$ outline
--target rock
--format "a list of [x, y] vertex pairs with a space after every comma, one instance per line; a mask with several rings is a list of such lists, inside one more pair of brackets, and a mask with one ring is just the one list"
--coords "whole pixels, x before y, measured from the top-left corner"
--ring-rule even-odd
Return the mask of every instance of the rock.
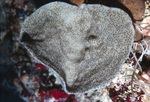
[[122, 4], [130, 10], [133, 16], [133, 19], [136, 21], [142, 21], [143, 19], [143, 18], [145, 11], [145, 0], [119, 0]]
[[141, 32], [139, 28], [135, 25], [135, 29], [134, 42], [136, 42], [142, 40], [144, 37], [143, 33]]

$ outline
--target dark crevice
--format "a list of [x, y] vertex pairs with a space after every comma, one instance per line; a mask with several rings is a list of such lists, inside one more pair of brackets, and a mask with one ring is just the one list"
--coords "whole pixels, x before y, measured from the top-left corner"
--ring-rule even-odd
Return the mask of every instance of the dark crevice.
[[97, 36], [94, 35], [90, 35], [88, 39], [90, 40], [95, 39], [97, 39]]
[[29, 35], [28, 33], [24, 32], [22, 37], [21, 42], [28, 42], [26, 43], [33, 42], [31, 43], [36, 42], [43, 42], [45, 40], [37, 39], [32, 39]]

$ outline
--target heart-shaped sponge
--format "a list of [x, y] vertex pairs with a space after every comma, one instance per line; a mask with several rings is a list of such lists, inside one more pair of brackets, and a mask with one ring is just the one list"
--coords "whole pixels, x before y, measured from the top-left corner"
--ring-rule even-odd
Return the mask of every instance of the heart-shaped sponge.
[[61, 2], [53, 2], [43, 6], [37, 10], [25, 20], [22, 26], [20, 34], [20, 40], [28, 50], [37, 60], [41, 62], [48, 67], [58, 75], [62, 81], [62, 85], [64, 89], [67, 93], [83, 93], [93, 89], [101, 88], [110, 83], [110, 82], [118, 73], [122, 65], [128, 56], [133, 42], [134, 30], [131, 19], [126, 12], [120, 9], [116, 8], [110, 8], [102, 5], [96, 4], [87, 4], [89, 5], [82, 4], [80, 7]]

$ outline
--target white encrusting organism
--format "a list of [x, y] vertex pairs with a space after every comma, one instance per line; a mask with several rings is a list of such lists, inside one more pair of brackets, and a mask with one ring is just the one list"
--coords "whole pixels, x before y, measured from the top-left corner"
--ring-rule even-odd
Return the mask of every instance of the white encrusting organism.
[[90, 90], [101, 88], [109, 84], [112, 79], [118, 74], [121, 67], [124, 62], [129, 54], [133, 42], [134, 30], [131, 19], [126, 12], [120, 9], [116, 8], [110, 8], [102, 5], [96, 4], [87, 4], [89, 5], [82, 4], [80, 7], [61, 2], [53, 2], [43, 6], [37, 10], [25, 20], [22, 26], [20, 34], [20, 41], [35, 58], [46, 66], [50, 68], [61, 79], [64, 90], [68, 93], [76, 93], [76, 94], [88, 92]]

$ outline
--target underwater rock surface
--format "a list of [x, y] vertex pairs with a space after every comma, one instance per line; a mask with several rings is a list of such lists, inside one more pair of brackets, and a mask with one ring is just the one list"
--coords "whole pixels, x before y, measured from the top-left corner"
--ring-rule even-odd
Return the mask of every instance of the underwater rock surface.
[[102, 5], [96, 4], [89, 4], [87, 5], [83, 4], [79, 7], [65, 3], [61, 2], [54, 2], [45, 5], [41, 7], [37, 10], [25, 20], [22, 26], [20, 34], [20, 42], [25, 46], [32, 56], [42, 63], [47, 66], [59, 76], [62, 82], [62, 86], [67, 93], [74, 93], [78, 94], [80, 93], [84, 93], [90, 90], [95, 89], [101, 88], [109, 84], [112, 79], [118, 74], [121, 67], [124, 62], [129, 54], [133, 41], [134, 32], [134, 28], [132, 24], [132, 21], [128, 14], [122, 10], [117, 8], [110, 8]]

